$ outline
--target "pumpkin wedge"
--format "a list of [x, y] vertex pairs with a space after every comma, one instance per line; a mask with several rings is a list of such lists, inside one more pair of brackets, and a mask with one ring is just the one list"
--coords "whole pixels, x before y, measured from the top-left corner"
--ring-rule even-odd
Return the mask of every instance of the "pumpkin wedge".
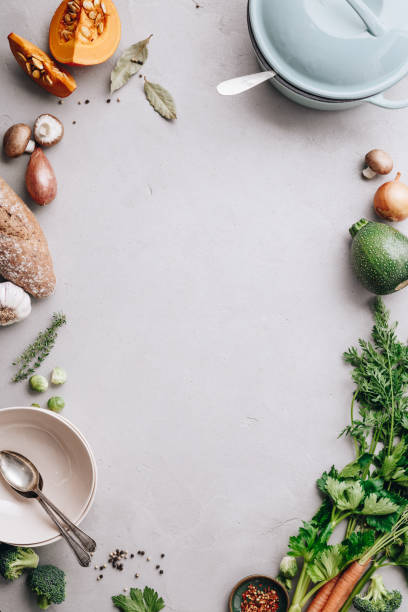
[[65, 64], [84, 65], [93, 65], [102, 63], [114, 54], [118, 46], [121, 36], [121, 25], [119, 16], [112, 0], [63, 0], [56, 11], [51, 21], [49, 33], [49, 44], [51, 52], [57, 61]]
[[71, 94], [76, 88], [76, 83], [73, 77], [64, 69], [60, 69], [50, 57], [38, 47], [32, 43], [12, 32], [8, 37], [10, 48], [14, 56], [18, 63], [24, 71], [31, 79], [48, 92], [58, 97], [65, 97]]

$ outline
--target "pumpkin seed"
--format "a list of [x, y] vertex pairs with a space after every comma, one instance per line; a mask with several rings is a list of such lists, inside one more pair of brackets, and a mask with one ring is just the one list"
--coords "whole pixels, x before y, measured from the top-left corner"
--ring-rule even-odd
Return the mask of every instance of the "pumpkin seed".
[[78, 37], [79, 40], [84, 43], [89, 43], [89, 39], [84, 36], [79, 32]]
[[81, 33], [87, 38], [89, 38], [91, 35], [91, 33], [88, 27], [83, 25], [81, 27]]
[[31, 74], [31, 66], [30, 62], [26, 62], [26, 69], [28, 74]]
[[37, 68], [40, 70], [43, 70], [44, 68], [44, 67], [43, 63], [36, 58], [37, 57], [32, 57], [32, 64]]
[[100, 5], [101, 0], [94, 0], [94, 6], [97, 7]]
[[97, 13], [94, 11], [90, 11], [88, 15], [89, 18], [93, 20], [95, 20], [97, 16]]
[[75, 0], [72, 2], [72, 6], [78, 11], [80, 11], [81, 7], [80, 4], [78, 4]]
[[104, 25], [101, 21], [101, 23], [99, 23], [98, 28], [98, 33], [101, 34], [103, 33], [104, 29]]
[[67, 13], [64, 18], [64, 20], [66, 23], [70, 23], [72, 19], [71, 15], [68, 13]]
[[96, 18], [95, 20], [95, 24], [97, 25], [101, 22], [103, 17], [102, 14], [99, 13]]
[[17, 52], [17, 55], [20, 60], [24, 62], [26, 62], [26, 58], [24, 54], [20, 52]]
[[36, 79], [38, 79], [40, 76], [40, 71], [36, 69], [32, 72], [32, 76]]
[[65, 39], [65, 40], [69, 41], [72, 36], [71, 32], [67, 31], [69, 30], [64, 30], [62, 33], [62, 35]]
[[107, 14], [106, 13], [106, 7], [104, 3], [105, 2], [101, 2], [101, 6], [103, 13]]
[[87, 10], [92, 10], [94, 8], [93, 3], [89, 0], [85, 0], [83, 3], [83, 8]]
[[53, 83], [53, 82], [49, 75], [47, 74], [46, 73], [43, 77], [46, 82], [51, 86]]

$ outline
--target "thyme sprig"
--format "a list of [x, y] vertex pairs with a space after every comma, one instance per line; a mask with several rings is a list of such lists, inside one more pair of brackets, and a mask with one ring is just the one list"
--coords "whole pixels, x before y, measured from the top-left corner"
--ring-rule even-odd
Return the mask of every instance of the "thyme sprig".
[[22, 354], [13, 361], [12, 365], [20, 367], [13, 378], [13, 382], [18, 382], [26, 379], [36, 371], [49, 354], [54, 345], [57, 338], [59, 328], [67, 323], [65, 314], [61, 313], [54, 313], [52, 319], [51, 323], [46, 330], [40, 332], [35, 340], [24, 350]]

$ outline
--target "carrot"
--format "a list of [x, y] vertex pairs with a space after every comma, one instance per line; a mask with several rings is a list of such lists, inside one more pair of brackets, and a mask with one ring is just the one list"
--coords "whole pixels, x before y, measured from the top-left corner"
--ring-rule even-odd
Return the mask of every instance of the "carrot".
[[371, 560], [363, 565], [356, 561], [354, 562], [343, 572], [329, 597], [327, 603], [321, 612], [339, 612], [343, 605], [347, 600], [349, 596], [352, 592], [356, 584], [365, 572], [370, 564]]
[[322, 587], [319, 590], [313, 599], [306, 612], [322, 612], [328, 600], [340, 577], [340, 574], [329, 581]]

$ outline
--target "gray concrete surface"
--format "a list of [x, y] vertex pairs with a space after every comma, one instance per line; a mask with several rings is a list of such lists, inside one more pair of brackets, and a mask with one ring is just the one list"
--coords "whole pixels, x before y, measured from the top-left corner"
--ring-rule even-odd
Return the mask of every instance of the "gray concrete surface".
[[[100, 483], [95, 504], [83, 526], [99, 540], [98, 563], [103, 563], [112, 548], [145, 549], [153, 561], [130, 560], [122, 573], [107, 570], [103, 581], [96, 583], [96, 571], [80, 569], [62, 542], [41, 550], [41, 561], [58, 563], [68, 574], [67, 612], [112, 609], [109, 597], [134, 584], [154, 586], [165, 598], [169, 612], [222, 612], [230, 589], [238, 579], [255, 571], [273, 575], [290, 535], [316, 508], [315, 478], [332, 463], [341, 465], [352, 455], [348, 441], [336, 439], [347, 420], [352, 387], [349, 372], [340, 359], [343, 350], [370, 329], [369, 296], [353, 279], [348, 262], [348, 226], [362, 216], [371, 216], [371, 198], [378, 183], [359, 180], [360, 159], [371, 147], [385, 147], [394, 157], [397, 169], [408, 173], [406, 141], [408, 111], [384, 111], [368, 105], [344, 113], [326, 114], [295, 107], [267, 85], [234, 99], [219, 98], [214, 87], [220, 80], [258, 70], [246, 32], [245, 2], [234, 0], [200, 0], [201, 9], [191, 0], [117, 0], [124, 28], [120, 50], [153, 32], [149, 60], [142, 73], [167, 87], [177, 100], [178, 122], [167, 124], [147, 104], [137, 77], [107, 104], [109, 74], [115, 59], [94, 68], [74, 68], [79, 89], [62, 105], [32, 84], [19, 70], [9, 52], [6, 36], [12, 30], [44, 46], [55, 1], [19, 1], [0, 4], [0, 131], [17, 121], [31, 122], [39, 113], [50, 111], [64, 120], [65, 140], [48, 153], [59, 180], [59, 198], [47, 208], [33, 207], [46, 233], [54, 258], [59, 287], [52, 298], [35, 303], [30, 319], [0, 332], [0, 406], [29, 405], [33, 400], [25, 384], [10, 384], [12, 358], [47, 324], [54, 310], [63, 309], [70, 319], [43, 371], [59, 363], [69, 371], [65, 413], [88, 437], [97, 455]], [[0, 583], [1, 612], [23, 612], [36, 609], [23, 583]], [[27, 158], [8, 161], [0, 160], [0, 173], [25, 199], [24, 174]], [[407, 292], [385, 299], [408, 336]], [[153, 562], [165, 551], [164, 576], [158, 576]], [[408, 95], [407, 81], [389, 95]], [[407, 221], [399, 226], [408, 233]]]

